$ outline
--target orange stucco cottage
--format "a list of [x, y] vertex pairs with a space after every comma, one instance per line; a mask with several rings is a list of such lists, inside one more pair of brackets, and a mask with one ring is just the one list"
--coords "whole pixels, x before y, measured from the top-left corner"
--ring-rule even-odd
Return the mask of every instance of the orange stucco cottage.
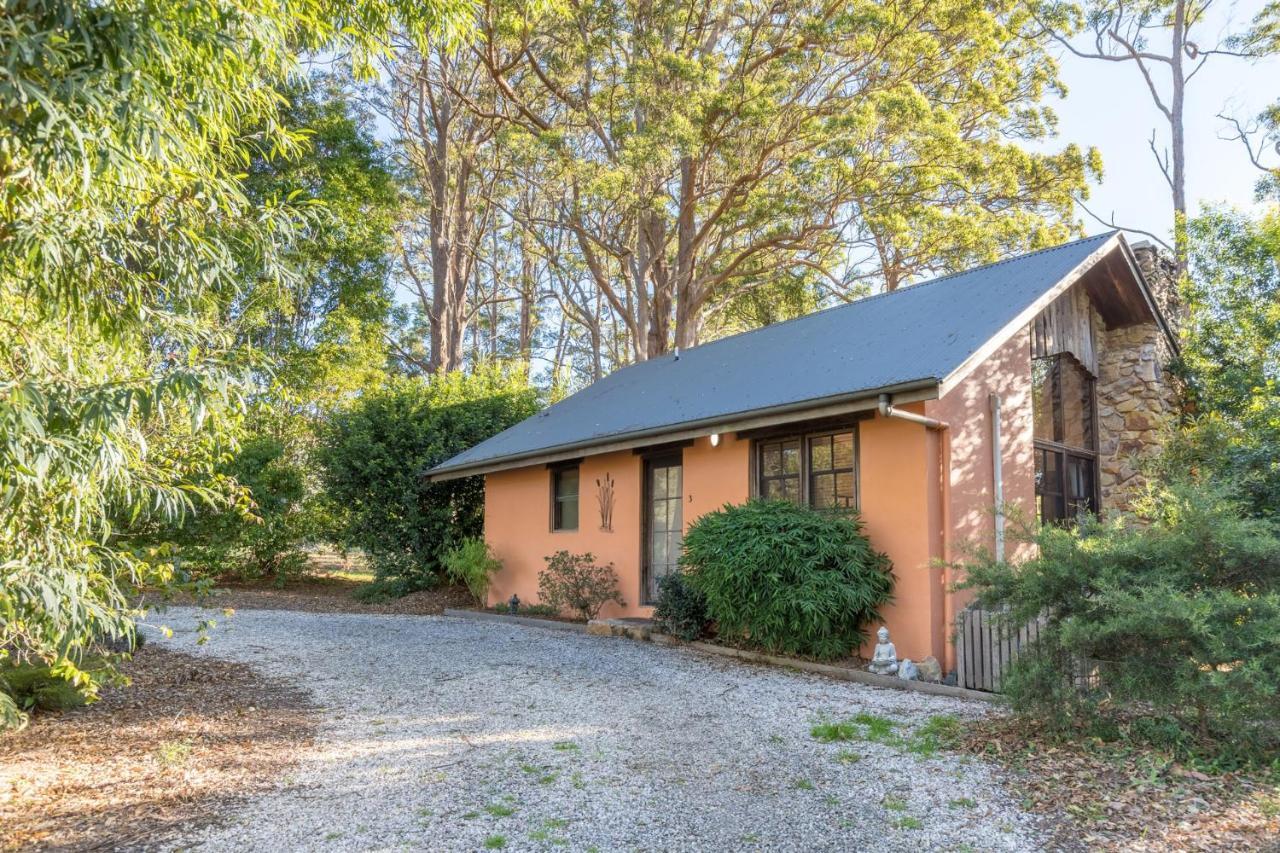
[[1138, 478], [1132, 459], [1153, 445], [1173, 403], [1161, 364], [1176, 344], [1151, 285], [1162, 267], [1152, 250], [1131, 248], [1121, 234], [1111, 232], [878, 295], [626, 367], [428, 472], [432, 479], [485, 476], [485, 537], [503, 564], [489, 592], [491, 605], [514, 595], [534, 604], [545, 557], [557, 551], [590, 552], [615, 566], [626, 605], [609, 607], [602, 616], [648, 616], [659, 577], [676, 569], [683, 531], [702, 513], [758, 496], [860, 510], [869, 538], [894, 562], [895, 600], [882, 614], [902, 657], [933, 657], [953, 668], [952, 627], [966, 599], [945, 563], [960, 556], [965, 543], [1003, 550], [1004, 506], [1050, 521], [1118, 505]]

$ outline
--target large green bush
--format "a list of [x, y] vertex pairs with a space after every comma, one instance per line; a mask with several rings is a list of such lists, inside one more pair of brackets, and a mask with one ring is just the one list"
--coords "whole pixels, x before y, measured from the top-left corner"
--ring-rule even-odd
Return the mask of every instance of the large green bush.
[[317, 453], [327, 497], [345, 511], [341, 535], [345, 545], [365, 550], [379, 578], [403, 591], [429, 587], [440, 577], [442, 555], [468, 538], [482, 534], [484, 478], [474, 477], [435, 483], [423, 479], [422, 472], [535, 413], [539, 398], [520, 371], [484, 365], [469, 375], [459, 372], [430, 378], [397, 378], [385, 388], [367, 393], [349, 408], [334, 416], [322, 435]]
[[308, 510], [305, 473], [300, 462], [289, 458], [284, 443], [274, 437], [258, 436], [246, 440], [229, 462], [219, 468], [219, 475], [230, 479], [243, 489], [243, 500], [227, 506], [201, 506], [172, 537], [179, 550], [183, 570], [198, 577], [252, 579], [270, 577], [280, 583], [301, 572], [307, 562], [301, 546], [314, 530], [312, 515]]
[[764, 648], [769, 651], [830, 659], [847, 655], [866, 639], [864, 628], [891, 597], [892, 581], [889, 558], [873, 549], [856, 514], [838, 514], [801, 507], [785, 502], [754, 501], [706, 514], [693, 523], [685, 537], [682, 561], [689, 583], [706, 598], [708, 615], [716, 622], [721, 636]]
[[1019, 566], [982, 559], [966, 569], [985, 606], [1008, 607], [1016, 623], [1043, 615], [1047, 619], [1034, 652], [1018, 658], [1005, 684], [1019, 712], [1065, 730], [1092, 724], [1101, 732], [1124, 730], [1190, 755], [1213, 756], [1223, 767], [1280, 753], [1280, 534], [1273, 522], [1243, 517], [1240, 505], [1215, 487], [1177, 482], [1153, 488], [1137, 503], [1132, 516], [1070, 529], [1051, 526], [1029, 532], [1039, 554]]

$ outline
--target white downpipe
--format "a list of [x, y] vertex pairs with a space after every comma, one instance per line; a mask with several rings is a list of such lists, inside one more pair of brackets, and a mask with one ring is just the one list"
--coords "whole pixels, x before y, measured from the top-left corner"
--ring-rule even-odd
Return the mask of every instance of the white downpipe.
[[992, 452], [993, 490], [995, 514], [995, 559], [1003, 562], [1005, 553], [1005, 521], [1002, 468], [1001, 397], [995, 393], [989, 396], [992, 420]]
[[892, 397], [888, 394], [881, 394], [879, 398], [879, 413], [885, 417], [901, 419], [920, 424], [935, 430], [948, 430], [948, 425], [940, 421], [907, 411], [898, 409], [892, 405]]

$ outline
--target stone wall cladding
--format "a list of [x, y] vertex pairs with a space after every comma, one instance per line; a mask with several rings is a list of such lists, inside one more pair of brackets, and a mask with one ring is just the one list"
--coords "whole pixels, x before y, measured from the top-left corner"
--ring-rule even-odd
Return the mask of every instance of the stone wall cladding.
[[[1154, 322], [1098, 332], [1099, 377], [1096, 385], [1099, 423], [1099, 463], [1102, 510], [1122, 510], [1147, 484], [1141, 470], [1143, 462], [1160, 451], [1165, 431], [1173, 426], [1177, 415], [1179, 395], [1168, 366], [1173, 354], [1161, 329]], [[1148, 246], [1136, 246], [1135, 251], [1140, 267], [1166, 320], [1174, 327], [1181, 313], [1172, 263]]]

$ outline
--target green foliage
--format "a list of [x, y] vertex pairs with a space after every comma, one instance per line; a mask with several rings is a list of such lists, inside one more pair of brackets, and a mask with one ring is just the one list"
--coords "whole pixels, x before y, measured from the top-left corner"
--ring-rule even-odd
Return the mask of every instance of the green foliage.
[[[926, 274], [1060, 242], [1074, 231], [1073, 198], [1100, 169], [1097, 153], [1069, 145], [1055, 152], [1020, 144], [1051, 137], [1056, 119], [1042, 101], [1058, 87], [1056, 63], [1046, 50], [1045, 34], [1024, 3], [962, 0], [851, 0], [836, 7], [808, 0], [750, 4], [718, 0], [665, 4], [591, 3], [495, 6], [484, 34], [520, 104], [508, 107], [510, 147], [546, 197], [564, 197], [566, 234], [614, 235], [584, 248], [580, 259], [619, 305], [650, 304], [649, 337], [633, 344], [650, 354], [695, 341], [705, 320], [719, 334], [762, 316], [750, 293], [788, 308], [804, 306], [833, 279], [848, 288], [870, 280], [896, 287]], [[869, 258], [850, 271], [850, 254]]]
[[[446, 2], [273, 0], [248, 5], [209, 0], [175, 3], [146, 0], [34, 0], [7, 4], [0, 20], [0, 114], [5, 118], [0, 143], [0, 598], [0, 655], [16, 649], [47, 663], [81, 689], [91, 690], [97, 677], [78, 667], [96, 637], [132, 634], [131, 594], [138, 586], [168, 584], [172, 573], [163, 553], [129, 541], [135, 523], [172, 523], [200, 503], [228, 499], [214, 470], [229, 448], [228, 438], [255, 366], [226, 324], [222, 310], [249, 281], [264, 293], [289, 282], [288, 247], [305, 216], [285, 199], [251, 200], [241, 176], [254, 155], [297, 152], [299, 139], [278, 121], [279, 90], [296, 72], [298, 51], [350, 47], [358, 63], [379, 47], [381, 32], [397, 20], [414, 36], [458, 18], [459, 7]], [[0, 694], [0, 716], [14, 720], [13, 701]]]
[[[83, 706], [94, 697], [94, 692], [85, 690], [60, 671], [42, 663], [19, 664], [11, 662], [0, 663], [0, 693], [5, 694], [21, 711], [44, 710], [64, 710]], [[79, 669], [99, 677], [109, 671], [108, 661], [99, 655], [84, 659]]]
[[617, 588], [618, 579], [611, 563], [603, 566], [596, 565], [592, 553], [572, 554], [566, 551], [561, 551], [545, 558], [548, 566], [539, 573], [539, 597], [541, 603], [553, 607], [559, 612], [570, 611], [585, 621], [593, 620], [605, 604], [611, 602], [621, 605], [626, 604]]
[[457, 372], [426, 379], [416, 377], [391, 380], [384, 388], [372, 390], [335, 415], [322, 432], [317, 457], [327, 498], [345, 509], [344, 528], [338, 533], [344, 544], [365, 550], [379, 578], [395, 583], [402, 592], [433, 586], [441, 571], [443, 555], [464, 540], [482, 534], [484, 481], [479, 477], [429, 483], [421, 473], [535, 413], [539, 398], [520, 371], [492, 365], [479, 367], [470, 375]]
[[890, 600], [892, 580], [888, 558], [871, 547], [856, 515], [822, 512], [784, 502], [754, 501], [703, 515], [692, 524], [685, 537], [682, 561], [689, 585], [705, 595], [708, 615], [717, 623], [721, 636], [776, 652], [831, 659], [846, 656], [866, 639], [864, 626], [876, 616], [879, 608]]
[[1280, 207], [1272, 205], [1256, 218], [1226, 208], [1209, 208], [1187, 224], [1191, 273], [1183, 289], [1190, 315], [1185, 326], [1180, 370], [1186, 381], [1189, 400], [1201, 422], [1181, 440], [1168, 462], [1172, 471], [1189, 470], [1188, 464], [1231, 484], [1252, 515], [1280, 519]]
[[1280, 756], [1280, 735], [1273, 723], [1280, 715], [1280, 532], [1272, 522], [1242, 517], [1241, 506], [1214, 487], [1182, 481], [1154, 487], [1135, 505], [1133, 517], [1088, 523], [1076, 530], [1050, 526], [1025, 534], [1038, 548], [1038, 555], [1018, 566], [984, 559], [969, 567], [969, 581], [987, 607], [1008, 607], [1015, 624], [1045, 614], [1047, 620], [1034, 653], [1020, 656], [1005, 684], [1017, 710], [1065, 731], [1084, 723], [1115, 731], [1122, 723], [1131, 737], [1144, 738], [1184, 754], [1210, 755], [1223, 766]]
[[502, 568], [502, 562], [495, 557], [487, 544], [481, 537], [467, 538], [460, 544], [446, 552], [442, 559], [442, 563], [449, 578], [464, 585], [480, 604], [485, 604], [492, 576]]
[[300, 463], [287, 457], [285, 445], [275, 438], [257, 437], [246, 441], [220, 472], [245, 489], [246, 501], [223, 509], [212, 508], [196, 514], [174, 537], [181, 549], [183, 570], [195, 576], [247, 580], [271, 576], [279, 585], [302, 572], [308, 559], [300, 549], [313, 530], [303, 505], [306, 495], [305, 474]]
[[702, 593], [690, 584], [682, 573], [677, 572], [658, 579], [658, 593], [653, 616], [656, 627], [663, 632], [687, 641], [697, 640], [705, 631], [709, 621], [706, 600]]

